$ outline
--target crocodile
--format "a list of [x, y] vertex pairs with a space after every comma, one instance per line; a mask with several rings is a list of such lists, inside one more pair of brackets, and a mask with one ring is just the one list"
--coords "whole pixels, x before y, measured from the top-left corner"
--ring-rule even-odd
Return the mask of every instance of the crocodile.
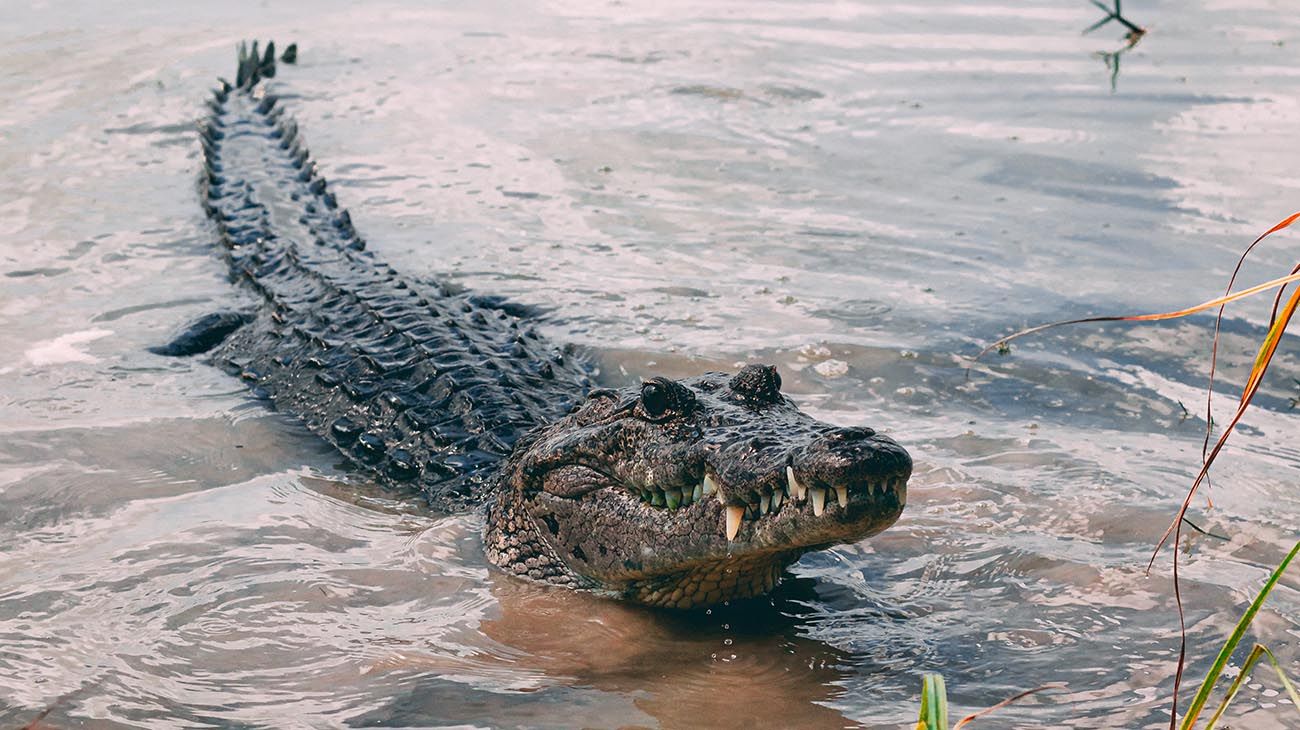
[[778, 584], [785, 569], [805, 552], [862, 540], [894, 524], [904, 509], [912, 461], [901, 445], [868, 427], [836, 427], [808, 416], [783, 392], [776, 367], [758, 364], [676, 380], [657, 376], [623, 388], [594, 384], [592, 368], [575, 349], [554, 346], [538, 333], [532, 313], [499, 298], [474, 295], [439, 282], [402, 276], [372, 252], [309, 155], [298, 125], [265, 81], [277, 70], [273, 43], [261, 51], [241, 45], [236, 82], [219, 81], [199, 130], [203, 156], [200, 193], [234, 281], [253, 292], [254, 310], [205, 316], [158, 353], [205, 356], [248, 384], [254, 397], [300, 420], [362, 471], [385, 485], [418, 489], [434, 511], [481, 510], [484, 551], [489, 561], [509, 575], [658, 607], [688, 609], [762, 595]]

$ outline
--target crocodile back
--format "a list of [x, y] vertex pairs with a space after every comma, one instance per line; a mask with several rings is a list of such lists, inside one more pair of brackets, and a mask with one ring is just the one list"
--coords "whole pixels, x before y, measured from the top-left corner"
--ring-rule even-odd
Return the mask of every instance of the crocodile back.
[[498, 465], [528, 429], [562, 416], [589, 386], [587, 367], [571, 353], [549, 345], [527, 322], [493, 301], [450, 291], [443, 285], [407, 279], [372, 254], [309, 157], [295, 123], [263, 85], [223, 86], [209, 103], [210, 114], [201, 129], [205, 166], [202, 188], [205, 208], [219, 235], [233, 276], [261, 297], [257, 316], [214, 351], [214, 361], [249, 383], [254, 394], [295, 417], [384, 482], [416, 485], [437, 509], [454, 510], [485, 499]]

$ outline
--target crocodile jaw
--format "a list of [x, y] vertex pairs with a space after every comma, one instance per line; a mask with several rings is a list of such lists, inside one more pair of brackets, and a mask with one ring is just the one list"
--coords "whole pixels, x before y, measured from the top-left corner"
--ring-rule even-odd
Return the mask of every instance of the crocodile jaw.
[[634, 389], [596, 392], [569, 416], [528, 436], [508, 459], [486, 529], [489, 559], [506, 570], [536, 580], [587, 588], [650, 605], [689, 608], [762, 594], [776, 585], [784, 568], [806, 551], [858, 541], [886, 529], [902, 515], [912, 463], [906, 452], [891, 439], [868, 428], [841, 428], [816, 421], [777, 393], [742, 389], [746, 382], [778, 381], [771, 370], [753, 365], [728, 381], [717, 373], [673, 383], [659, 378], [642, 386], [654, 396], [650, 408]]

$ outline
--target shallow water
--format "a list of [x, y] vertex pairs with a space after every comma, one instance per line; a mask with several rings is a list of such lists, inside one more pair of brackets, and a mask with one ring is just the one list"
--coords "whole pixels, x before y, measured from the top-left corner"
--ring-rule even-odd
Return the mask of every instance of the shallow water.
[[[1099, 52], [1122, 46], [1114, 26], [1080, 36], [1099, 15], [1085, 1], [1021, 3], [547, 3], [431, 8], [422, 3], [222, 3], [176, 12], [130, 3], [39, 3], [0, 13], [0, 562], [0, 725], [117, 727], [528, 726], [897, 727], [913, 717], [922, 672], [943, 671], [955, 705], [968, 712], [1047, 681], [1067, 684], [990, 718], [987, 726], [1158, 727], [1166, 716], [1179, 643], [1167, 551], [1146, 577], [1147, 559], [1196, 470], [1209, 339], [1207, 320], [1138, 327], [1084, 327], [1045, 334], [967, 373], [965, 358], [999, 333], [1054, 318], [1179, 307], [1221, 291], [1236, 255], [1253, 236], [1296, 208], [1300, 21], [1285, 3], [1129, 3], [1127, 12], [1153, 32], [1123, 57], [1114, 92]], [[208, 366], [145, 353], [188, 318], [246, 301], [227, 281], [197, 200], [197, 119], [214, 76], [233, 71], [233, 44], [251, 34], [299, 41], [302, 62], [276, 79], [320, 163], [372, 247], [406, 273], [442, 278], [545, 308], [549, 336], [590, 347], [607, 383], [764, 361], [780, 365], [788, 389], [818, 418], [885, 429], [911, 448], [917, 463], [904, 519], [874, 541], [806, 556], [769, 603], [686, 618], [518, 584], [486, 569], [473, 516], [441, 517], [348, 471], [320, 441], [249, 400], [240, 384]], [[1296, 539], [1298, 492], [1293, 341], [1215, 475], [1212, 510], [1197, 500], [1193, 519], [1229, 539], [1184, 544], [1182, 583], [1195, 679], [1262, 580]], [[1286, 578], [1255, 624], [1289, 673], [1300, 674], [1300, 579]], [[1269, 674], [1259, 671], [1232, 710], [1242, 726], [1269, 727], [1300, 722]], [[1240, 383], [1267, 314], [1263, 302], [1237, 311], [1223, 344], [1226, 383]], [[1286, 238], [1263, 248], [1243, 281], [1270, 279], [1296, 259]]]

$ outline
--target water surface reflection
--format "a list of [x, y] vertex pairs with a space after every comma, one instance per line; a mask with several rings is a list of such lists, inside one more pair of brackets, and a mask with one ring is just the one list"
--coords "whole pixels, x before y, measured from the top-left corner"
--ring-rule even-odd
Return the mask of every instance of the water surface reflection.
[[[0, 33], [0, 231], [0, 726], [23, 725], [49, 707], [48, 727], [540, 726], [897, 727], [912, 718], [922, 672], [944, 671], [955, 703], [973, 710], [1049, 680], [1068, 684], [1001, 714], [996, 726], [1161, 727], [1177, 649], [1167, 556], [1146, 576], [1148, 554], [1195, 471], [1204, 424], [1198, 413], [1210, 335], [1201, 322], [1055, 331], [968, 371], [964, 357], [997, 335], [1031, 323], [1096, 313], [1170, 310], [1219, 290], [1241, 244], [1295, 208], [1296, 15], [1281, 5], [1209, 2], [1143, 5], [1139, 20], [1153, 31], [1129, 53], [1114, 94], [1096, 58], [1095, 9], [1085, 2], [972, 3], [480, 3], [472, 6], [234, 3], [178, 8], [74, 1], [6, 8]], [[473, 517], [432, 515], [414, 499], [369, 486], [299, 428], [248, 399], [241, 385], [199, 362], [167, 360], [146, 353], [184, 319], [248, 303], [226, 280], [195, 192], [200, 101], [250, 31], [300, 42], [300, 64], [279, 80], [312, 149], [373, 248], [403, 271], [507, 296], [545, 311], [548, 336], [589, 347], [607, 383], [774, 361], [793, 397], [824, 421], [881, 426], [911, 448], [918, 465], [904, 519], [876, 540], [805, 557], [773, 602], [681, 618], [513, 583], [486, 570]], [[1195, 675], [1294, 536], [1300, 513], [1291, 383], [1269, 383], [1196, 518], [1230, 541], [1193, 539], [1183, 575]], [[1299, 673], [1300, 589], [1287, 578], [1256, 623], [1292, 677]], [[1296, 716], [1262, 675], [1236, 700], [1234, 723], [1276, 728]], [[1245, 312], [1226, 323], [1224, 382], [1249, 365], [1266, 313]], [[1270, 279], [1294, 259], [1284, 244], [1264, 249], [1242, 280]], [[1300, 366], [1288, 345], [1276, 372]]]

